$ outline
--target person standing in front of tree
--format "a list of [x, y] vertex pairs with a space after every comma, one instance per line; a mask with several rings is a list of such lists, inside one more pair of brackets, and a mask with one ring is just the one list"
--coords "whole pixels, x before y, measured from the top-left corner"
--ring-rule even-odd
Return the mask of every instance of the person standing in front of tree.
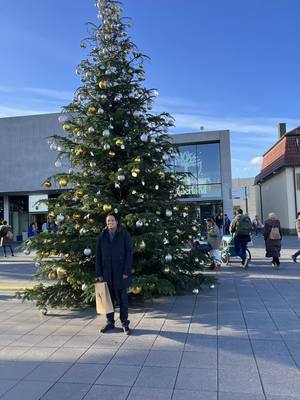
[[[97, 239], [96, 252], [96, 274], [100, 281], [107, 282], [113, 305], [117, 295], [119, 299], [120, 307], [120, 318], [123, 330], [126, 335], [130, 334], [128, 315], [128, 298], [127, 289], [130, 285], [132, 280], [131, 276], [133, 252], [131, 237], [125, 228], [121, 226], [118, 214], [114, 213], [109, 213], [106, 218], [106, 227]], [[115, 328], [114, 312], [106, 315], [107, 320], [106, 324], [101, 330], [102, 334]]]

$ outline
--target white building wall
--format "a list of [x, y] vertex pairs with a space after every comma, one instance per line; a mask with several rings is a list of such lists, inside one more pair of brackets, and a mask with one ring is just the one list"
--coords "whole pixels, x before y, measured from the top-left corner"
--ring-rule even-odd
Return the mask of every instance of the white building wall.
[[[261, 194], [263, 215], [263, 219], [266, 220], [270, 212], [274, 212], [280, 220], [282, 228], [290, 230], [293, 229], [294, 221], [294, 207], [291, 201], [291, 196], [293, 192], [290, 187], [290, 194], [288, 188], [288, 183], [291, 184], [290, 179], [290, 175], [286, 169], [281, 172], [272, 176], [271, 178], [261, 184]], [[291, 220], [293, 220], [293, 224], [291, 224]]]
[[[258, 213], [258, 210], [256, 196], [256, 188], [254, 185], [254, 178], [234, 178], [232, 182], [233, 193], [236, 193], [235, 188], [240, 188], [241, 194], [240, 198], [233, 198], [233, 204], [234, 208], [241, 208], [245, 213], [247, 212], [252, 221]], [[247, 193], [247, 203], [245, 197], [245, 193]]]

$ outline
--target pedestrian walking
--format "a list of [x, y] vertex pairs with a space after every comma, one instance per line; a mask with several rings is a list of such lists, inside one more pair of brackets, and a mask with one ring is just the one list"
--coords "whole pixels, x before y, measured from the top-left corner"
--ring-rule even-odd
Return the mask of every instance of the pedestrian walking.
[[[106, 227], [97, 239], [96, 252], [96, 274], [100, 281], [107, 282], [113, 305], [117, 296], [118, 296], [120, 307], [120, 318], [123, 330], [126, 335], [130, 334], [128, 315], [128, 298], [127, 289], [130, 285], [132, 281], [131, 275], [133, 254], [131, 237], [125, 228], [120, 225], [120, 217], [115, 213], [109, 213], [106, 218]], [[101, 330], [102, 334], [115, 328], [114, 312], [105, 315], [107, 319], [106, 325]]]
[[266, 257], [272, 257], [272, 265], [279, 267], [280, 265], [280, 259], [279, 261], [281, 248], [282, 234], [280, 224], [280, 222], [275, 214], [276, 213], [269, 213], [267, 219], [264, 224], [264, 236], [266, 252]]
[[6, 248], [7, 247], [9, 247], [11, 254], [11, 256], [14, 256], [14, 253], [12, 248], [11, 243], [13, 239], [13, 233], [12, 228], [11, 226], [7, 224], [7, 221], [3, 221], [2, 225], [0, 227], [0, 245], [3, 249], [4, 255], [4, 257], [7, 257]]
[[226, 213], [224, 216], [224, 233], [225, 235], [229, 235], [230, 233], [230, 227], [231, 221]]
[[241, 263], [244, 268], [247, 268], [249, 262], [246, 258], [247, 243], [251, 241], [250, 234], [252, 230], [252, 224], [250, 218], [246, 215], [243, 214], [243, 209], [238, 209], [236, 217], [231, 221], [230, 231], [233, 235], [234, 239], [235, 252], [241, 259]]
[[[297, 213], [297, 218], [295, 222], [296, 234], [297, 232], [298, 239], [300, 239], [300, 212]], [[297, 262], [297, 258], [300, 254], [300, 250], [297, 251], [297, 252], [292, 255], [292, 259], [295, 263]]]
[[263, 235], [263, 227], [264, 227], [261, 221], [258, 216], [255, 216], [255, 217], [252, 222], [254, 230], [255, 237], [256, 236], [260, 235], [259, 234]]
[[33, 222], [29, 225], [28, 230], [28, 237], [33, 237], [37, 236], [37, 231], [36, 226], [34, 222]]
[[210, 255], [213, 259], [213, 260], [212, 264], [208, 268], [212, 270], [215, 269], [220, 270], [221, 264], [220, 243], [220, 238], [219, 229], [216, 224], [212, 218], [207, 218], [206, 222], [207, 224], [207, 241], [209, 245], [210, 249]]

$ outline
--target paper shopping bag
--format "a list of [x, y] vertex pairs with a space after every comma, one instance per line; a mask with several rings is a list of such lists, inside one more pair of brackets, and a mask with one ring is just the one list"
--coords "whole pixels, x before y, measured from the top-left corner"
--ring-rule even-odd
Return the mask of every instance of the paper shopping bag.
[[99, 314], [108, 314], [113, 312], [114, 310], [110, 295], [108, 286], [106, 282], [98, 282], [95, 284], [96, 304], [96, 312]]

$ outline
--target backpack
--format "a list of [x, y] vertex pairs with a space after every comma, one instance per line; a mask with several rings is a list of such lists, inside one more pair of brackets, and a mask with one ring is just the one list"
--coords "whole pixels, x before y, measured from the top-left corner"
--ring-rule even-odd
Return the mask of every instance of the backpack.
[[235, 231], [236, 235], [241, 236], [246, 236], [250, 234], [252, 230], [252, 225], [248, 217], [243, 216], [243, 217], [237, 219], [236, 224], [236, 229]]
[[272, 227], [269, 235], [269, 239], [274, 240], [280, 240], [281, 238], [280, 232], [278, 227]]
[[11, 241], [12, 239], [13, 241], [13, 234], [11, 230], [8, 230], [5, 237], [6, 239]]

